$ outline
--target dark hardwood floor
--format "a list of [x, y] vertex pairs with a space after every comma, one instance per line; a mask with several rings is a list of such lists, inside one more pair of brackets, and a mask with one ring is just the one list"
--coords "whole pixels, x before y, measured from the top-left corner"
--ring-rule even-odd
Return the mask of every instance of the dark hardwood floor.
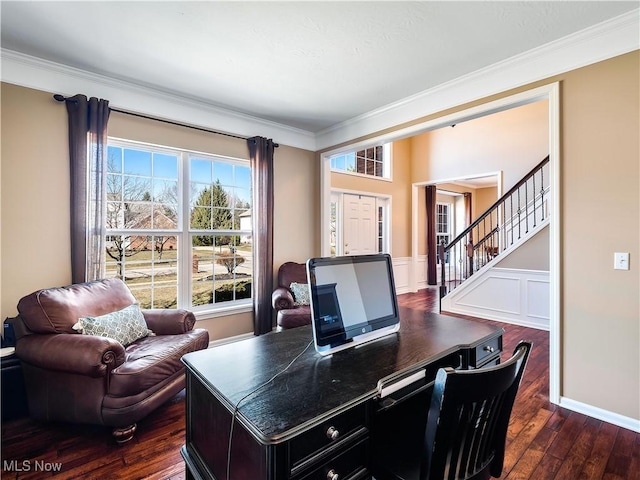
[[[575, 479], [640, 480], [640, 434], [552, 405], [548, 399], [548, 382], [549, 336], [547, 332], [501, 323], [505, 330], [503, 358], [508, 357], [520, 339], [532, 340], [534, 346], [513, 411], [508, 435], [505, 462], [502, 479], [567, 480]], [[2, 423], [2, 479], [39, 479], [54, 476], [61, 479], [143, 479], [176, 480], [185, 478], [184, 465], [179, 451], [184, 443], [185, 428], [183, 392], [138, 424], [138, 430], [133, 440], [123, 446], [115, 445], [107, 428], [67, 424], [41, 423], [25, 418]], [[399, 295], [401, 306], [437, 312], [437, 288], [429, 288], [414, 294]], [[474, 319], [488, 323], [496, 322]]]

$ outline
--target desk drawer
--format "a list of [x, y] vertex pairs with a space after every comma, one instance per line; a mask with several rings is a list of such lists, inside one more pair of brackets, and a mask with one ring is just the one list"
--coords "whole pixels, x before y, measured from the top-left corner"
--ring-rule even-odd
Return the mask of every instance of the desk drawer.
[[471, 350], [471, 355], [469, 367], [472, 368], [481, 368], [485, 362], [494, 357], [499, 356], [502, 350], [502, 337], [500, 336], [488, 340], [478, 345], [475, 349]]
[[342, 480], [370, 479], [371, 477], [367, 468], [369, 458], [369, 440], [365, 438], [333, 458], [326, 460], [320, 465], [308, 473], [297, 476], [291, 480], [330, 480], [333, 478], [338, 478]]
[[289, 448], [290, 460], [291, 465], [295, 467], [309, 457], [318, 453], [323, 450], [342, 442], [354, 434], [366, 430], [367, 424], [367, 409], [365, 403], [354, 407], [346, 412], [337, 415], [291, 440]]

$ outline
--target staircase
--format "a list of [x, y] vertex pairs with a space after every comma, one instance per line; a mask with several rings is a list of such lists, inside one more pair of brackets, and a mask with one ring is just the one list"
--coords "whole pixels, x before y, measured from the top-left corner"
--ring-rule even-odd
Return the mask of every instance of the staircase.
[[501, 256], [515, 249], [549, 223], [549, 212], [547, 204], [550, 194], [548, 163], [548, 155], [449, 244], [442, 243], [438, 248], [441, 306], [443, 297], [448, 295], [475, 276], [480, 275], [497, 261]]

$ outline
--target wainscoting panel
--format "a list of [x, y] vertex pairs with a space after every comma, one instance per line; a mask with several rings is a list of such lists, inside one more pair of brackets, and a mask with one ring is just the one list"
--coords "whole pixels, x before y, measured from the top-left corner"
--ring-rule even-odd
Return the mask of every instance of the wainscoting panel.
[[484, 272], [480, 272], [464, 282], [461, 286], [442, 299], [442, 311], [469, 315], [546, 330], [549, 330], [550, 307], [549, 272], [541, 271], [499, 268], [491, 268]]
[[416, 270], [415, 272], [417, 289], [423, 289], [428, 287], [427, 270], [427, 256], [425, 255], [417, 256], [417, 260], [415, 266]]
[[548, 329], [549, 322], [550, 288], [548, 275], [544, 281], [536, 278], [527, 278], [526, 297], [528, 302], [527, 309], [527, 314], [531, 320], [537, 319], [546, 324]]
[[397, 258], [392, 258], [393, 270], [395, 285], [397, 294], [401, 294], [410, 292], [410, 277], [411, 259], [408, 257], [401, 257]]
[[477, 281], [468, 287], [466, 292], [457, 295], [456, 305], [462, 308], [483, 308], [506, 314], [519, 316], [521, 312], [520, 283], [519, 279], [508, 276], [496, 275], [484, 275]]

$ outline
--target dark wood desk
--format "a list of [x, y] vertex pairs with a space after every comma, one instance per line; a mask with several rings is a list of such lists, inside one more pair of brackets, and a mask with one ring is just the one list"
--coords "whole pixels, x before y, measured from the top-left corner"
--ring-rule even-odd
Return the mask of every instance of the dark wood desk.
[[[477, 368], [500, 362], [503, 329], [485, 324], [437, 314], [408, 309], [401, 309], [401, 330], [391, 336], [325, 357], [316, 353], [312, 345], [283, 373], [265, 387], [244, 398], [287, 366], [312, 340], [311, 327], [301, 327], [184, 355], [183, 360], [186, 366], [186, 443], [181, 452], [185, 461], [188, 479], [245, 480], [318, 480], [371, 478], [372, 464], [378, 456], [384, 436], [385, 412], [400, 412], [412, 403], [404, 399], [428, 394], [438, 368], [445, 366], [461, 368]], [[377, 387], [380, 380], [391, 383], [421, 370], [426, 370], [426, 377], [385, 398], [380, 400]], [[233, 431], [230, 459], [230, 475], [227, 479], [228, 450], [232, 415], [238, 402], [243, 399], [238, 408]], [[426, 413], [427, 408], [421, 404], [419, 408]]]

